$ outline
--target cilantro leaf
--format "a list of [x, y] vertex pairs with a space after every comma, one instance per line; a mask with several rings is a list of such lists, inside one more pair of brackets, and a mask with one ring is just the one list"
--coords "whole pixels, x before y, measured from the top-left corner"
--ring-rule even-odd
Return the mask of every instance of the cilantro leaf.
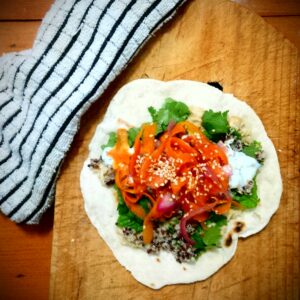
[[227, 220], [226, 216], [220, 215], [218, 215], [214, 213], [212, 213], [210, 218], [206, 222], [207, 227], [209, 227], [204, 232], [203, 241], [207, 247], [218, 246], [220, 242], [222, 236], [221, 233], [221, 228], [225, 225], [227, 224]]
[[254, 183], [251, 192], [251, 194], [240, 194], [235, 190], [232, 191], [232, 195], [233, 199], [242, 205], [243, 207], [248, 209], [255, 208], [258, 204], [260, 200], [257, 194], [257, 187], [256, 178], [253, 179]]
[[117, 209], [119, 214], [118, 217], [116, 224], [118, 227], [125, 228], [129, 228], [135, 230], [137, 233], [142, 231], [143, 229], [143, 220], [139, 218], [129, 210], [125, 203], [121, 193], [119, 189], [115, 184], [114, 187], [117, 193], [118, 200], [118, 204]]
[[179, 101], [175, 101], [175, 100], [171, 98], [166, 98], [165, 101], [164, 105], [158, 110], [151, 106], [148, 109], [153, 121], [157, 124], [157, 134], [166, 130], [170, 121], [178, 122], [186, 120], [190, 114], [190, 111], [187, 105]]
[[128, 132], [128, 142], [130, 147], [132, 147], [134, 143], [136, 137], [140, 130], [140, 128], [133, 127], [129, 129]]
[[102, 150], [107, 147], [114, 147], [115, 143], [116, 145], [117, 140], [117, 136], [116, 132], [111, 132], [110, 131], [109, 136], [107, 143], [101, 146], [101, 148]]
[[143, 227], [143, 223], [142, 220], [137, 217], [131, 212], [129, 212], [129, 213], [121, 215], [118, 216], [117, 225], [119, 227], [124, 228], [128, 228], [132, 229], [136, 232], [138, 233], [142, 231]]
[[210, 247], [212, 246], [216, 246], [218, 245], [221, 238], [221, 227], [220, 227], [216, 225], [209, 227], [208, 229], [204, 231], [203, 242], [204, 242], [206, 246]]
[[242, 152], [251, 157], [256, 158], [256, 155], [257, 153], [262, 151], [262, 148], [261, 143], [255, 140], [256, 141], [254, 141], [248, 145], [243, 148], [242, 151]]
[[229, 131], [229, 135], [235, 139], [233, 140], [242, 140], [242, 135], [239, 130], [233, 127], [230, 127]]
[[217, 142], [225, 137], [225, 135], [229, 132], [230, 126], [229, 128], [228, 118], [227, 120], [228, 111], [222, 112], [214, 112], [211, 110], [207, 110], [209, 111], [205, 111], [202, 117], [202, 125], [205, 130], [204, 132], [209, 139], [213, 141]]
[[203, 240], [203, 230], [201, 226], [198, 226], [195, 233], [192, 236], [192, 238], [195, 242], [196, 243], [192, 246], [195, 248], [196, 248], [198, 253], [205, 250], [206, 246]]
[[198, 252], [203, 251], [210, 247], [214, 246], [218, 246], [220, 244], [221, 236], [222, 238], [221, 231], [222, 227], [227, 224], [227, 217], [222, 215], [218, 215], [214, 213], [212, 213], [210, 217], [205, 223], [207, 227], [206, 231], [200, 226], [197, 227], [196, 231], [192, 236], [192, 238], [195, 242], [194, 247], [196, 248]]
[[148, 106], [148, 111], [150, 114], [152, 118], [153, 122], [157, 122], [157, 115], [158, 113], [156, 109], [152, 106], [150, 106], [149, 108]]
[[227, 217], [223, 215], [219, 215], [213, 212], [212, 212], [209, 219], [206, 221], [206, 225], [209, 225], [215, 223], [217, 226], [221, 227], [225, 225], [227, 225]]

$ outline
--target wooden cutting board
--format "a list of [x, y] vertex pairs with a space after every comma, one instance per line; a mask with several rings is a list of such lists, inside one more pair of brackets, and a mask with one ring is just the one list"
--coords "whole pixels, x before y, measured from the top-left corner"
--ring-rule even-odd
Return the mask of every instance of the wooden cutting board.
[[[50, 299], [218, 299], [299, 299], [299, 116], [299, 57], [296, 48], [279, 33], [252, 12], [229, 1], [221, 0], [199, 0], [189, 2], [182, 7], [174, 19], [165, 26], [152, 38], [129, 66], [91, 108], [82, 119], [81, 128], [63, 165], [56, 192], [55, 219], [51, 269]], [[118, 263], [89, 220], [85, 213], [79, 185], [79, 177], [83, 162], [88, 154], [88, 145], [94, 133], [96, 125], [101, 119], [111, 98], [121, 86], [130, 81], [145, 76], [162, 80], [186, 79], [200, 81], [219, 81], [226, 92], [235, 94], [238, 98], [243, 99], [253, 107], [262, 120], [278, 151], [284, 187], [280, 208], [265, 230], [255, 236], [239, 241], [238, 249], [233, 259], [217, 273], [205, 281], [187, 285], [176, 285], [165, 287], [160, 290], [152, 290], [140, 284]]]

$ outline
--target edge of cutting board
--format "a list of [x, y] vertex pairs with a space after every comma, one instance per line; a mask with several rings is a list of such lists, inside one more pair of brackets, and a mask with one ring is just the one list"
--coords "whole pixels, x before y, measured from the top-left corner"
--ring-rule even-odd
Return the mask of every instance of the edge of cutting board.
[[[247, 299], [279, 298], [298, 299], [299, 295], [299, 121], [297, 114], [299, 107], [299, 57], [297, 49], [277, 31], [254, 13], [232, 2], [223, 0], [200, 0], [187, 3], [180, 9], [179, 13], [150, 40], [127, 68], [82, 118], [81, 127], [66, 158], [62, 168], [56, 191], [55, 216], [51, 266], [50, 299], [103, 299], [116, 297], [122, 299], [151, 298], [162, 299], [196, 299], [200, 298], [215, 299], [240, 299], [247, 295]], [[95, 128], [101, 119], [112, 96], [122, 85], [145, 74], [149, 77], [162, 80], [185, 79], [201, 81], [219, 81], [223, 86], [225, 92], [233, 93], [250, 104], [261, 118], [278, 151], [284, 187], [280, 208], [265, 230], [245, 240], [240, 240], [237, 251], [233, 259], [219, 271], [207, 280], [193, 284], [168, 286], [156, 291], [148, 288], [135, 281], [127, 271], [118, 263], [85, 214], [79, 186], [79, 176], [82, 165], [88, 153], [88, 145], [94, 133]]]

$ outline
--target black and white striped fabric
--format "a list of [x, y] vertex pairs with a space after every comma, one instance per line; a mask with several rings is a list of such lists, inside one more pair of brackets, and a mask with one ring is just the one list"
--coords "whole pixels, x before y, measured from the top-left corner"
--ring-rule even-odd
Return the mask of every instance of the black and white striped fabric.
[[87, 109], [103, 92], [108, 85], [128, 63], [147, 39], [165, 22], [172, 17], [176, 10], [184, 1], [179, 0], [57, 0], [46, 15], [39, 30], [32, 49], [22, 52], [4, 55], [0, 59], [0, 210], [14, 221], [32, 224], [38, 223], [41, 216], [52, 203], [58, 170], [78, 128], [81, 116]]

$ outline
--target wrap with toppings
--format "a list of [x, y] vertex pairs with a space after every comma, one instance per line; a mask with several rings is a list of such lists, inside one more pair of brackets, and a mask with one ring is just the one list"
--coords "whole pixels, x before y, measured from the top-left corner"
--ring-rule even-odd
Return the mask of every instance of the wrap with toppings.
[[[247, 237], [263, 229], [267, 224], [278, 207], [282, 191], [282, 185], [278, 160], [274, 147], [257, 115], [247, 104], [204, 83], [181, 80], [168, 82], [146, 79], [140, 79], [125, 85], [112, 100], [102, 122], [98, 126], [90, 146], [90, 152], [81, 172], [81, 187], [88, 216], [117, 259], [139, 282], [156, 289], [169, 284], [188, 283], [206, 279], [214, 273], [231, 259], [237, 247], [238, 237]], [[108, 184], [112, 181], [116, 181], [116, 188]], [[185, 103], [185, 107], [172, 99]], [[173, 112], [163, 111], [169, 107]], [[144, 162], [150, 157], [148, 164]], [[152, 154], [161, 151], [159, 155]]]

